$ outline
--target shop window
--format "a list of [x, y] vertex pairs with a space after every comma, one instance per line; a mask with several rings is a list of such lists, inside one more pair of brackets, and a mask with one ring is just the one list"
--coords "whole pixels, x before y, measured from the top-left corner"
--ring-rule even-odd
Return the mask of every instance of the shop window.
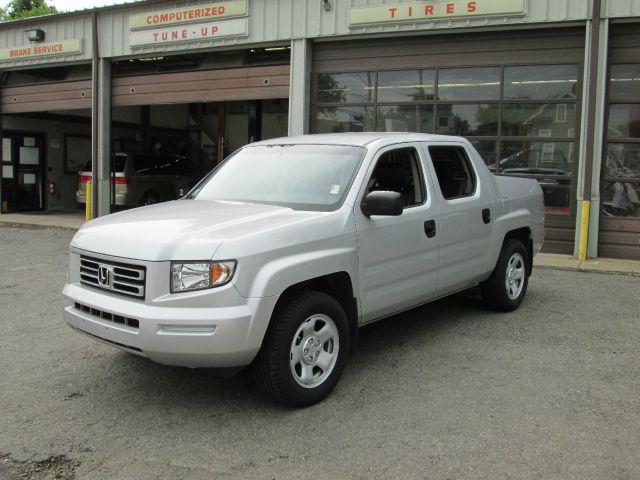
[[497, 141], [491, 140], [471, 140], [471, 142], [484, 161], [491, 171], [496, 171], [496, 157], [498, 149], [497, 148]]
[[[537, 103], [529, 103], [525, 104], [504, 104], [503, 108], [502, 125], [502, 136], [543, 137], [566, 138], [570, 132], [564, 124], [568, 123], [575, 124], [576, 120], [576, 107], [575, 103], [569, 104]], [[563, 124], [558, 124], [558, 118], [564, 119]], [[547, 132], [551, 133], [548, 135], [543, 135], [538, 132]], [[559, 112], [561, 112], [561, 117], [558, 117]], [[559, 110], [558, 111], [558, 107], [563, 107]]]
[[353, 103], [372, 102], [374, 99], [374, 72], [359, 72], [357, 73], [327, 74], [322, 74], [318, 75], [317, 86], [317, 101], [320, 103]]
[[351, 132], [374, 131], [374, 112], [372, 108], [364, 107], [355, 106], [351, 107], [325, 107], [317, 109], [317, 120], [316, 129], [317, 133], [332, 133]]
[[578, 67], [574, 65], [537, 65], [533, 66], [523, 66], [505, 67], [504, 74], [504, 100], [533, 100], [556, 99], [576, 99], [578, 95]]
[[439, 119], [443, 119], [443, 122], [439, 122], [436, 132], [442, 134], [464, 136], [496, 136], [498, 132], [499, 105], [495, 104], [478, 104], [480, 105], [468, 104], [457, 105], [449, 104], [439, 104], [437, 107], [437, 114]]
[[431, 101], [435, 99], [435, 70], [405, 70], [403, 71], [383, 71], [378, 73], [377, 102], [408, 102]]
[[385, 152], [381, 156], [377, 163], [368, 183], [368, 192], [383, 190], [399, 192], [402, 196], [404, 208], [406, 208], [423, 204], [426, 198], [423, 177], [417, 153], [414, 148], [402, 148]]
[[[573, 161], [580, 105], [580, 66], [574, 65], [541, 65], [385, 70], [351, 73], [319, 73], [315, 79], [315, 115], [311, 122], [314, 132], [375, 131], [409, 131], [463, 136], [471, 141], [491, 171], [499, 174], [524, 176], [538, 179], [543, 187], [547, 213], [571, 213], [575, 167]], [[640, 122], [635, 123], [635, 101], [624, 101], [626, 106], [617, 106], [610, 123], [622, 124], [619, 135], [628, 140], [640, 137]], [[626, 69], [624, 75], [636, 74]], [[635, 134], [637, 124], [638, 137], [628, 136]]]
[[464, 148], [455, 146], [429, 146], [429, 151], [440, 188], [444, 198], [448, 200], [473, 195], [476, 188], [476, 178]]
[[640, 219], [640, 82], [640, 65], [636, 64], [610, 65], [609, 96], [609, 110], [607, 134], [608, 140], [603, 168], [603, 179], [601, 191], [602, 215], [608, 217], [618, 217], [632, 219]]
[[433, 117], [434, 109], [433, 105], [411, 105], [407, 106], [379, 106], [377, 110], [377, 117], [376, 130], [389, 132], [396, 131], [404, 131], [430, 133], [434, 132], [433, 123]]
[[486, 68], [473, 68], [439, 69], [437, 92], [438, 100], [452, 101], [461, 100], [499, 100], [500, 96], [500, 83], [501, 69], [498, 67], [490, 67]]
[[610, 69], [609, 97], [611, 101], [621, 102], [640, 101], [640, 64], [630, 64], [626, 65], [612, 65]]
[[611, 105], [609, 110], [608, 133], [608, 137], [627, 138], [640, 138], [640, 104], [618, 104]]

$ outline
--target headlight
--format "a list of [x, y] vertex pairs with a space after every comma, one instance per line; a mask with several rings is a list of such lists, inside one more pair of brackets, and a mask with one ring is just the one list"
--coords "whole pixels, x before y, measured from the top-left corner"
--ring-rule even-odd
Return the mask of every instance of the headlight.
[[198, 290], [216, 287], [227, 284], [232, 278], [235, 271], [236, 263], [235, 259], [230, 261], [212, 262], [172, 262], [171, 267], [171, 292], [173, 293]]

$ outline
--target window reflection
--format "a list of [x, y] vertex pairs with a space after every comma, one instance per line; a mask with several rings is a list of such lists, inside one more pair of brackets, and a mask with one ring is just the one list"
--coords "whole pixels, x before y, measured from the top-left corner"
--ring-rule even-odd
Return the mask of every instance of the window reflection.
[[532, 66], [505, 67], [504, 90], [504, 98], [513, 100], [522, 99], [575, 99], [578, 95], [578, 70], [577, 65], [538, 65]]
[[606, 176], [610, 178], [640, 178], [640, 144], [620, 144], [610, 143], [608, 147], [606, 162]]
[[488, 68], [475, 68], [443, 69], [439, 70], [438, 79], [438, 100], [498, 100], [500, 95], [500, 67], [490, 67]]
[[355, 107], [323, 107], [317, 109], [317, 120], [316, 129], [317, 133], [333, 133], [352, 132], [373, 131], [374, 127], [373, 116], [373, 112], [371, 108], [353, 106]]
[[602, 197], [602, 215], [612, 217], [627, 217], [640, 218], [640, 182], [620, 181], [603, 182]]
[[503, 108], [502, 131], [503, 136], [517, 136], [569, 138], [575, 136], [575, 123], [576, 107], [574, 103], [569, 104], [563, 103], [546, 103], [544, 104], [505, 104]]
[[466, 105], [439, 104], [437, 108], [437, 133], [444, 134], [464, 136], [494, 136], [498, 134], [498, 126], [499, 106], [494, 104]]
[[545, 142], [541, 141], [527, 142], [505, 141], [502, 145], [499, 166], [500, 173], [508, 174], [553, 175], [570, 175], [572, 171], [574, 144], [570, 142]]
[[408, 105], [406, 106], [379, 106], [377, 112], [377, 121], [376, 130], [389, 132], [393, 131], [398, 132], [407, 131], [411, 132], [434, 133], [433, 122], [433, 115], [434, 107], [431, 105]]
[[357, 73], [323, 74], [318, 74], [317, 97], [318, 102], [327, 103], [352, 103], [373, 102], [375, 72], [359, 72]]
[[473, 140], [471, 142], [478, 152], [484, 161], [491, 171], [495, 172], [496, 170], [497, 141]]
[[608, 133], [609, 137], [628, 138], [640, 138], [640, 104], [621, 104], [617, 105], [611, 105], [609, 110]]
[[378, 87], [377, 92], [378, 98], [378, 102], [407, 102], [426, 101], [433, 100], [435, 96], [435, 70], [408, 70], [404, 71], [384, 71], [378, 73]]
[[640, 101], [640, 64], [631, 64], [627, 65], [612, 65], [610, 68], [610, 74], [609, 93], [611, 101]]

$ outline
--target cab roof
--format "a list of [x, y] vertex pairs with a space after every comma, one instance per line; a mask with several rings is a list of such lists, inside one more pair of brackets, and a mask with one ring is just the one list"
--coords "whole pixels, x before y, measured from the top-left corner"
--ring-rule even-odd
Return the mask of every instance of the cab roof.
[[373, 143], [390, 144], [405, 142], [435, 142], [458, 141], [465, 141], [462, 137], [417, 133], [395, 132], [350, 132], [348, 133], [314, 134], [297, 136], [276, 138], [262, 141], [251, 144], [252, 146], [269, 145], [315, 144], [324, 145], [345, 145], [366, 147]]

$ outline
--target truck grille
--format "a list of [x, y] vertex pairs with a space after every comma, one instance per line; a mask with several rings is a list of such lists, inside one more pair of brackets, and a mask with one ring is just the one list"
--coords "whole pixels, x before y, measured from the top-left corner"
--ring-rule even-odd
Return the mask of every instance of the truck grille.
[[120, 315], [114, 314], [97, 309], [75, 302], [74, 308], [89, 315], [112, 323], [123, 325], [133, 328], [138, 329], [139, 327], [139, 320], [126, 317]]
[[119, 294], [137, 298], [144, 299], [145, 295], [145, 289], [146, 267], [137, 265], [112, 262], [85, 256], [80, 256], [80, 279], [83, 284], [99, 288]]

